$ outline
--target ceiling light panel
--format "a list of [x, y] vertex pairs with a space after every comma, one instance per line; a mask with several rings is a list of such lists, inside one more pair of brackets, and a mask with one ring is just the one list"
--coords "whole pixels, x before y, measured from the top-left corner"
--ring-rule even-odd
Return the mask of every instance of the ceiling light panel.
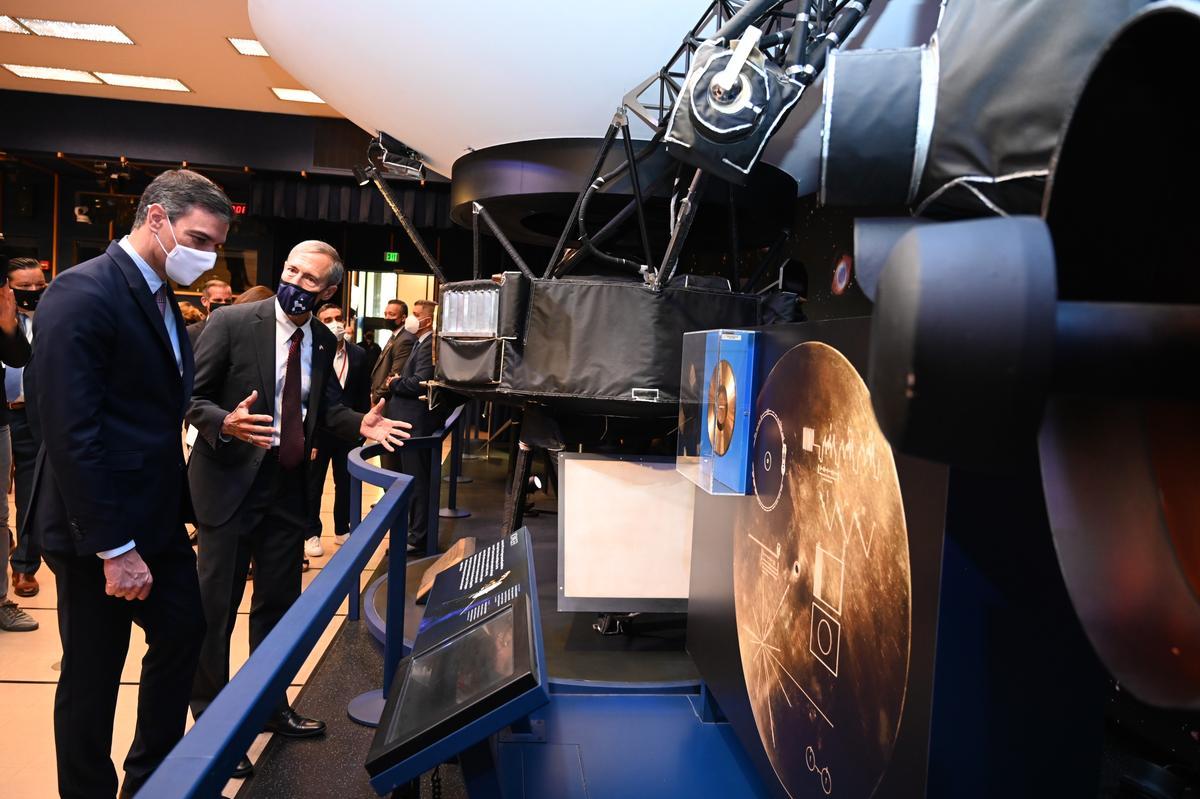
[[23, 34], [28, 35], [29, 31], [17, 23], [11, 16], [0, 15], [0, 32]]
[[314, 93], [308, 90], [272, 87], [272, 90], [278, 98], [285, 101], [315, 103], [325, 103], [322, 99]]
[[231, 44], [240, 54], [248, 56], [268, 57], [269, 55], [264, 46], [257, 39], [249, 39], [228, 37], [228, 40]]
[[80, 70], [35, 66], [3, 64], [4, 68], [16, 75], [23, 78], [65, 81], [83, 83], [98, 84], [102, 82], [89, 72]]
[[85, 23], [27, 18], [18, 18], [19, 22], [34, 33], [40, 36], [97, 42], [121, 44], [133, 44], [132, 40], [118, 28], [112, 25]]
[[190, 92], [189, 88], [177, 79], [103, 72], [98, 71], [93, 73], [107, 84], [117, 86], [156, 90], [183, 92]]

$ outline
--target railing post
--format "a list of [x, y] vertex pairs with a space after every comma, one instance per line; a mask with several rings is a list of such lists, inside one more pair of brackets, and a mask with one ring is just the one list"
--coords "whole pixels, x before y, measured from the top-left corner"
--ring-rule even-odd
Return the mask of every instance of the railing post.
[[441, 489], [441, 471], [442, 463], [441, 454], [444, 437], [430, 448], [430, 470], [429, 491], [427, 513], [426, 556], [434, 556], [438, 554], [440, 545], [439, 536], [439, 513]]
[[[456, 485], [471, 483], [473, 479], [462, 474], [462, 465], [469, 442], [467, 432], [471, 422], [463, 423], [463, 417], [460, 416], [451, 440], [450, 473], [443, 479], [451, 485], [449, 508], [455, 509], [454, 500], [456, 496]], [[474, 401], [466, 407], [470, 408], [474, 406]], [[448, 517], [443, 512], [443, 517]]]
[[[362, 481], [351, 473], [350, 477], [349, 518], [351, 531], [355, 530], [362, 521]], [[359, 621], [361, 614], [361, 575], [355, 575], [347, 592], [348, 609], [347, 618], [351, 621]]]
[[408, 521], [408, 513], [397, 514], [389, 534], [388, 575], [387, 595], [388, 599], [388, 613], [385, 635], [384, 668], [382, 694], [385, 701], [390, 689], [394, 673], [403, 656], [406, 597]]
[[394, 674], [404, 654], [404, 630], [406, 599], [408, 516], [409, 503], [406, 502], [397, 512], [388, 532], [388, 562], [387, 585], [388, 614], [384, 634], [384, 655], [382, 688], [361, 694], [350, 701], [346, 711], [351, 719], [365, 726], [376, 727], [381, 719]]
[[457, 508], [457, 487], [460, 482], [471, 482], [471, 478], [461, 476], [465, 429], [461, 415], [455, 424], [451, 440], [450, 470], [447, 506], [439, 510], [439, 517], [444, 518], [464, 518], [470, 516], [470, 511]]

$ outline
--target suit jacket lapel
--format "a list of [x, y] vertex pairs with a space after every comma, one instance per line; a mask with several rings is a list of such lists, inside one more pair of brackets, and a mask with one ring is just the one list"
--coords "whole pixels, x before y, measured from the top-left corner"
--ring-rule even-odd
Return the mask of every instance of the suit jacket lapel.
[[316, 322], [309, 326], [313, 333], [312, 350], [312, 358], [309, 396], [305, 421], [306, 440], [311, 443], [315, 432], [316, 422], [320, 414], [326, 386], [326, 381], [331, 370], [334, 346], [319, 335]]
[[[172, 366], [172, 371], [178, 374], [179, 368], [165, 325], [164, 320], [141, 272], [126, 252], [115, 242], [111, 242], [106, 252], [117, 265], [126, 281], [137, 305], [156, 334], [161, 345]], [[185, 335], [177, 307], [175, 308], [177, 332]], [[181, 356], [183, 347], [181, 341]]]
[[252, 336], [256, 351], [262, 389], [260, 399], [266, 406], [265, 414], [274, 415], [275, 411], [276, 378], [277, 374], [276, 362], [276, 341], [275, 298], [261, 301], [257, 314], [257, 318], [252, 325]]
[[173, 291], [168, 284], [168, 303], [174, 319], [176, 331], [180, 352], [180, 371], [183, 387], [183, 402], [185, 412], [192, 393], [194, 374], [194, 356], [183, 318]]

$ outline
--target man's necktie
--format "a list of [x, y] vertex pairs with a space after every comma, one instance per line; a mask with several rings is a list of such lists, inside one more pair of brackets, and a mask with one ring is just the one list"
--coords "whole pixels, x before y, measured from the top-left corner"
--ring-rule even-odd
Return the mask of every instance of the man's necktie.
[[168, 289], [164, 282], [155, 293], [154, 297], [160, 313], [165, 321], [168, 312], [167, 309], [167, 304], [168, 300], [167, 293]]
[[296, 468], [301, 465], [303, 458], [304, 434], [301, 407], [301, 343], [303, 336], [303, 329], [297, 329], [290, 339], [282, 396], [280, 440], [278, 456], [281, 467], [288, 470]]

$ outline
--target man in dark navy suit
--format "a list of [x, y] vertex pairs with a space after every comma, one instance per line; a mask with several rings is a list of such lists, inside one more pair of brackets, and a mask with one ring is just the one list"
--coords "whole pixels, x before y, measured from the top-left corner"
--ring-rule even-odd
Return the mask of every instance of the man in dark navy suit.
[[[344, 543], [350, 532], [349, 510], [350, 484], [347, 462], [349, 452], [359, 443], [345, 441], [326, 432], [319, 433], [309, 469], [309, 491], [308, 495], [310, 527], [305, 545], [305, 554], [310, 557], [320, 557], [325, 554], [320, 539], [322, 528], [320, 511], [325, 482], [331, 463], [335, 489], [335, 498], [333, 512], [335, 538], [338, 544]], [[346, 340], [342, 309], [336, 303], [325, 303], [316, 312], [317, 321], [329, 328], [338, 342], [333, 363], [333, 373], [343, 404], [355, 411], [365, 413], [371, 406], [370, 391], [371, 365], [367, 363], [367, 354], [361, 347]]]
[[133, 622], [143, 628], [148, 646], [141, 670], [136, 735], [124, 763], [123, 796], [133, 796], [184, 733], [189, 694], [205, 629], [193, 552], [183, 523], [190, 513], [180, 431], [194, 376], [192, 352], [169, 280], [188, 286], [212, 266], [233, 217], [229, 200], [215, 184], [193, 171], [165, 171], [145, 190], [136, 212], [132, 232], [101, 255], [59, 274], [38, 305], [34, 349], [35, 389], [43, 440], [30, 516], [41, 532], [45, 558], [57, 580], [59, 625], [63, 654], [54, 712], [59, 793], [65, 797], [113, 797], [118, 783], [110, 755], [115, 706]]
[[[414, 436], [428, 436], [436, 432], [442, 420], [440, 415], [430, 410], [423, 396], [427, 394], [426, 382], [433, 378], [434, 316], [437, 306], [433, 301], [423, 299], [414, 302], [413, 313], [405, 319], [405, 331], [416, 342], [396, 378], [388, 384], [389, 399], [387, 408], [390, 417], [410, 422]], [[400, 470], [414, 478], [411, 497], [408, 552], [425, 551], [427, 542], [430, 491], [440, 491], [440, 486], [432, 486], [430, 482], [431, 458], [436, 455], [430, 448], [413, 448], [400, 451]]]

